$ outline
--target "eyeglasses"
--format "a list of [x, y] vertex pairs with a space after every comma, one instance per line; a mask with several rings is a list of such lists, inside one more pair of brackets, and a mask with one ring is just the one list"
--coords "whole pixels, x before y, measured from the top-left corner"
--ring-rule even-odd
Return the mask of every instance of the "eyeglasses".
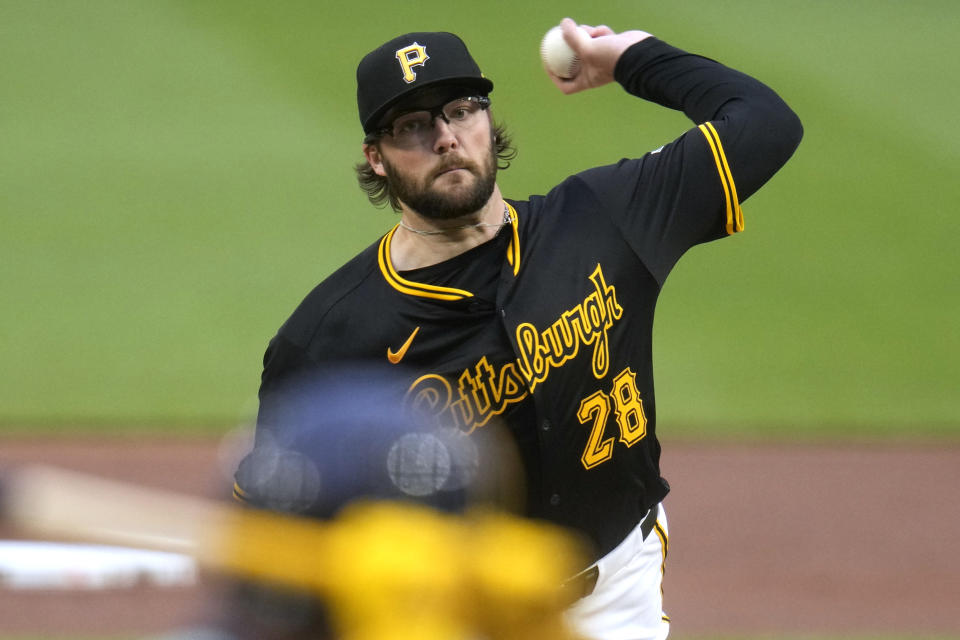
[[367, 137], [366, 142], [370, 143], [382, 136], [390, 135], [398, 146], [414, 146], [428, 142], [433, 133], [436, 119], [441, 118], [451, 127], [458, 130], [466, 130], [476, 125], [479, 120], [479, 114], [490, 106], [490, 99], [485, 96], [470, 96], [456, 99], [438, 107], [401, 113], [389, 125], [379, 128]]

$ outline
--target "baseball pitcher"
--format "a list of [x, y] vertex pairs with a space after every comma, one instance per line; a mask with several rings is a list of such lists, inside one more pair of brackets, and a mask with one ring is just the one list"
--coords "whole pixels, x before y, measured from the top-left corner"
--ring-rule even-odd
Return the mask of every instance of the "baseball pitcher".
[[[629, 94], [684, 113], [694, 124], [661, 148], [574, 174], [544, 194], [522, 199], [502, 194], [496, 176], [515, 157], [508, 132], [491, 114], [493, 81], [485, 76], [461, 39], [450, 33], [420, 32], [398, 36], [367, 54], [357, 67], [357, 101], [364, 138], [357, 179], [374, 204], [389, 204], [399, 215], [397, 225], [312, 290], [271, 340], [264, 359], [258, 438], [270, 433], [278, 414], [276, 392], [289, 377], [337, 362], [361, 362], [400, 374], [406, 406], [432, 414], [437, 423], [469, 438], [480, 437], [494, 420], [507, 425], [523, 463], [525, 514], [574, 529], [592, 543], [590, 563], [565, 581], [580, 597], [567, 613], [572, 626], [586, 639], [666, 638], [670, 619], [663, 613], [661, 583], [668, 546], [667, 518], [661, 503], [670, 488], [660, 473], [652, 363], [652, 330], [657, 297], [676, 262], [692, 246], [739, 233], [745, 227], [741, 205], [787, 161], [801, 140], [802, 126], [793, 111], [765, 84], [715, 61], [680, 50], [644, 32], [579, 25], [565, 18], [562, 36], [580, 61], [572, 79], [548, 74], [564, 95], [616, 83]], [[639, 126], [637, 114], [623, 113], [624, 126]]]

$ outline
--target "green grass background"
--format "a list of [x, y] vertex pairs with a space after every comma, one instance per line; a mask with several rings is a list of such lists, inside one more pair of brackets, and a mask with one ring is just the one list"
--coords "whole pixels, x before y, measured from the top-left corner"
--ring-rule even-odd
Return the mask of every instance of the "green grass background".
[[739, 435], [789, 437], [956, 437], [960, 431], [960, 261], [953, 246], [960, 231], [960, 129], [952, 125], [959, 102], [958, 2], [870, 0], [625, 2], [483, 3], [365, 3], [156, 0], [151, 2], [0, 0], [0, 379], [0, 430], [53, 432], [93, 428], [218, 430], [248, 418], [253, 411], [263, 348], [308, 289], [395, 223], [394, 214], [369, 207], [353, 179], [352, 164], [361, 158], [354, 85], [355, 64], [370, 48], [405, 30], [453, 30], [463, 36], [486, 74], [495, 81], [494, 112], [512, 128], [521, 155], [499, 180], [508, 197], [542, 193], [571, 172], [656, 148], [689, 126], [682, 115], [632, 99], [616, 86], [565, 98], [545, 79], [537, 55], [538, 38], [564, 15], [617, 29], [642, 28], [688, 50], [703, 53], [758, 77], [777, 89], [803, 119], [806, 136], [793, 160], [744, 206], [748, 231], [734, 239], [695, 249], [678, 266], [662, 295], [655, 332], [659, 422], [663, 436]]

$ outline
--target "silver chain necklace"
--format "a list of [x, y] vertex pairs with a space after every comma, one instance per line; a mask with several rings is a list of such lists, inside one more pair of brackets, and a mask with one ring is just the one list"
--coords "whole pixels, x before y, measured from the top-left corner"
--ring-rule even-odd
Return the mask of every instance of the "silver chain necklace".
[[506, 224], [513, 222], [513, 218], [506, 204], [504, 204], [504, 215], [502, 221], [497, 223], [489, 223], [481, 222], [443, 229], [435, 230], [424, 230], [416, 229], [404, 223], [402, 219], [398, 222], [400, 226], [409, 231], [416, 234], [425, 236], [436, 235], [446, 233], [453, 231], [471, 228], [490, 227], [500, 227]]

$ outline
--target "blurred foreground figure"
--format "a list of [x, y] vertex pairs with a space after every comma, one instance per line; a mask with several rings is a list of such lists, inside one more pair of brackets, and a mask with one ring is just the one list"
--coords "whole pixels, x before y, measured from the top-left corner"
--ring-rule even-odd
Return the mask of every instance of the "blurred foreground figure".
[[326, 523], [251, 513], [237, 520], [232, 533], [224, 536], [226, 543], [220, 565], [232, 578], [224, 578], [218, 613], [201, 626], [164, 636], [164, 640], [219, 638], [226, 640], [370, 640], [386, 638], [397, 640], [562, 640], [575, 638], [561, 614], [576, 596], [560, 588], [563, 578], [583, 560], [575, 538], [552, 526], [493, 511], [481, 511], [459, 515], [443, 513], [427, 507], [395, 502], [357, 501]]
[[218, 612], [205, 627], [170, 635], [167, 639], [286, 640], [326, 639], [491, 640], [560, 640], [571, 637], [561, 613], [575, 598], [562, 584], [584, 561], [584, 550], [572, 535], [552, 525], [530, 521], [508, 513], [521, 508], [522, 479], [513, 445], [494, 424], [478, 439], [438, 425], [404, 402], [403, 388], [394, 377], [359, 368], [338, 368], [291, 380], [261, 411], [255, 446], [238, 467], [234, 495], [245, 505], [226, 529], [216, 563], [234, 578], [225, 578]]

